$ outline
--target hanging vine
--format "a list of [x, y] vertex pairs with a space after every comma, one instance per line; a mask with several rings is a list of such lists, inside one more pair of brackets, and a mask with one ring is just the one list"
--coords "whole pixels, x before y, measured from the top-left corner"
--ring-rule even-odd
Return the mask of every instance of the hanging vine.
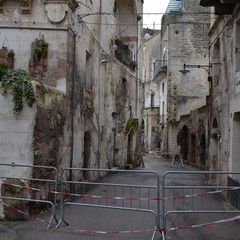
[[2, 77], [1, 81], [1, 85], [3, 90], [2, 94], [7, 96], [9, 88], [12, 91], [14, 107], [13, 108], [13, 112], [16, 116], [23, 108], [23, 101], [24, 97], [27, 102], [28, 106], [30, 106], [31, 107], [36, 100], [33, 87], [31, 82], [32, 78], [27, 71], [20, 69], [16, 70], [13, 70], [8, 72]]

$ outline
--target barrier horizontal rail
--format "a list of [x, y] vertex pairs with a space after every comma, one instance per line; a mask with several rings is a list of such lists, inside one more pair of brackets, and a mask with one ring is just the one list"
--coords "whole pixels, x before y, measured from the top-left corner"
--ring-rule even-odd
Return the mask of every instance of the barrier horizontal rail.
[[[167, 202], [172, 200], [181, 202], [181, 200], [189, 198], [194, 202], [194, 197], [203, 197], [207, 195], [228, 193], [232, 191], [239, 191], [240, 187], [224, 186], [220, 186], [216, 184], [208, 185], [209, 181], [203, 181], [201, 187], [195, 178], [189, 178], [190, 175], [195, 175], [202, 174], [205, 180], [206, 175], [216, 175], [218, 174], [227, 176], [236, 174], [240, 176], [240, 172], [223, 172], [201, 171], [173, 171], [165, 173], [163, 177], [163, 181], [160, 181], [160, 177], [155, 172], [149, 171], [105, 169], [68, 168], [67, 168], [61, 172], [61, 191], [33, 187], [29, 185], [23, 186], [6, 182], [0, 181], [0, 183], [13, 186], [27, 189], [31, 191], [36, 191], [61, 195], [61, 218], [57, 225], [60, 226], [61, 222], [67, 223], [64, 219], [64, 209], [66, 205], [77, 206], [108, 208], [113, 208], [121, 210], [136, 211], [148, 212], [151, 213], [152, 211], [148, 204], [151, 201], [155, 201], [157, 205], [153, 212], [156, 216], [156, 229], [163, 229], [167, 231], [167, 227], [166, 222], [169, 215], [175, 213], [188, 213], [192, 214], [199, 213], [237, 213], [240, 211], [221, 211], [214, 209], [211, 211], [204, 209], [200, 211], [192, 209], [186, 211], [184, 208], [184, 204], [189, 204], [190, 200], [188, 203], [183, 202], [183, 208], [181, 211], [168, 209], [166, 205]], [[135, 182], [138, 176], [143, 176], [143, 174], [151, 174], [154, 180], [154, 184], [149, 184], [147, 180], [143, 185], [131, 183], [127, 183], [128, 179], [128, 175], [132, 177], [136, 173], [137, 175], [133, 182]], [[171, 184], [172, 179], [176, 179], [183, 174], [193, 181], [189, 181], [183, 185]], [[88, 189], [80, 189], [82, 191], [86, 191], [86, 193], [79, 193], [78, 189], [80, 188], [76, 187], [76, 193], [64, 191], [63, 190], [68, 189], [67, 185], [80, 185], [84, 185]], [[97, 202], [85, 202], [76, 203], [70, 202], [73, 200], [69, 197], [84, 198], [89, 198], [97, 200], [106, 200], [105, 202], [101, 201]], [[69, 176], [68, 171], [74, 172], [78, 172], [77, 175], [81, 179], [78, 181], [72, 181], [66, 180], [66, 176]], [[109, 195], [91, 194], [95, 193], [97, 188], [100, 188], [105, 191], [105, 188], [114, 188], [109, 191], [113, 193], [113, 195]], [[120, 182], [105, 182], [106, 179], [111, 176], [118, 176], [118, 173], [127, 174], [120, 178]], [[99, 174], [100, 178], [95, 178], [96, 175], [91, 176], [91, 174], [84, 179], [83, 173], [84, 171], [93, 172], [105, 172], [108, 174]], [[184, 194], [179, 194], [179, 191], [183, 190], [190, 191], [199, 191], [203, 189], [211, 191], [196, 192]], [[133, 201], [148, 201], [146, 205], [135, 207], [136, 205]], [[167, 196], [167, 190], [178, 191], [178, 194]], [[117, 202], [107, 201], [112, 200], [122, 201], [123, 206], [119, 206]], [[132, 188], [141, 188], [144, 192], [138, 191], [134, 192]], [[160, 195], [160, 182], [163, 184], [162, 195]], [[42, 180], [42, 179], [23, 178], [31, 181]], [[125, 201], [130, 201], [131, 205], [125, 206]], [[54, 184], [58, 183], [54, 180], [50, 180], [49, 182]], [[130, 188], [129, 194], [126, 194], [125, 189]], [[54, 218], [55, 214], [55, 209], [51, 211], [54, 213], [53, 218], [57, 222], [58, 220]], [[168, 178], [171, 174], [175, 174], [174, 178]], [[161, 227], [160, 220], [161, 219], [165, 221]], [[163, 202], [161, 210], [160, 207], [160, 202]], [[124, 189], [120, 191], [116, 190], [117, 188]], [[154, 197], [152, 197], [150, 193], [154, 193]], [[108, 206], [108, 204], [116, 204], [116, 206], [112, 205]], [[94, 186], [92, 190], [88, 187]], [[26, 199], [31, 201], [32, 199]], [[200, 224], [196, 224], [197, 227]], [[187, 184], [190, 182], [191, 185]]]
[[[61, 204], [62, 208], [61, 213], [61, 219], [58, 225], [59, 228], [63, 222], [67, 225], [69, 224], [65, 219], [65, 211], [64, 209], [66, 205], [97, 208], [104, 208], [130, 211], [147, 212], [151, 213], [154, 212], [156, 216], [154, 220], [156, 226], [160, 226], [159, 220], [160, 208], [160, 202], [156, 201], [153, 205], [149, 200], [151, 198], [158, 198], [160, 195], [160, 188], [159, 177], [154, 171], [132, 170], [104, 169], [80, 168], [64, 168], [61, 173], [61, 192], [65, 192], [66, 187], [71, 189], [71, 196], [75, 195], [74, 190], [79, 194], [83, 196], [87, 196], [92, 199], [79, 198], [78, 202], [76, 198], [74, 203], [72, 198], [66, 199], [61, 194]], [[72, 181], [64, 179], [70, 171], [73, 177], [78, 175], [79, 181], [74, 180]], [[142, 180], [140, 184], [135, 184], [144, 175], [146, 180], [143, 184]], [[145, 198], [146, 202], [144, 203], [141, 201], [137, 202], [135, 199]], [[106, 192], [106, 196], [103, 196], [98, 192]], [[151, 178], [151, 185], [146, 183]], [[121, 174], [121, 178], [117, 177]]]
[[[8, 178], [8, 181], [17, 179], [23, 182], [25, 184], [21, 188], [29, 191], [29, 197], [21, 198], [15, 198], [12, 196], [0, 196], [1, 199], [17, 200], [22, 201], [26, 201], [35, 204], [35, 203], [39, 204], [50, 204], [52, 212], [51, 221], [54, 219], [57, 222], [55, 207], [57, 200], [57, 195], [52, 192], [57, 191], [58, 171], [55, 167], [50, 166], [32, 165], [22, 164], [18, 164], [13, 162], [11, 163], [0, 163], [0, 180], [1, 185], [6, 184], [13, 186], [14, 184], [9, 183], [5, 183]], [[34, 189], [39, 189], [34, 187], [34, 186], [45, 185], [50, 189], [54, 189], [51, 191], [44, 191], [49, 194], [46, 196], [40, 195], [42, 196], [37, 196], [37, 194], [33, 193]], [[44, 177], [40, 178], [34, 176], [40, 176], [42, 173]], [[32, 184], [32, 186], [29, 185]]]
[[[227, 195], [231, 192], [240, 192], [240, 187], [219, 185], [219, 182], [223, 183], [227, 183], [227, 178], [234, 175], [240, 176], [240, 172], [207, 171], [168, 171], [163, 176], [163, 199], [169, 198], [169, 201], [163, 201], [162, 207], [163, 215], [163, 228], [167, 229], [170, 219], [171, 221], [171, 225], [174, 224], [174, 220], [169, 217], [170, 215], [174, 214], [175, 218], [174, 219], [180, 218], [180, 214], [187, 214], [191, 216], [198, 214], [200, 214], [202, 219], [208, 214], [218, 214], [216, 215], [225, 214], [229, 215], [234, 214], [238, 214], [240, 213], [239, 209], [224, 209], [221, 201], [228, 202]], [[174, 195], [174, 197], [166, 197]]]
[[[226, 186], [218, 187], [216, 188], [220, 188], [220, 190], [217, 190], [209, 192], [200, 192], [200, 193], [184, 195], [170, 196], [163, 198], [159, 197], [149, 198], [143, 198], [129, 197], [111, 196], [101, 195], [81, 194], [73, 194], [69, 192], [65, 192], [53, 191], [46, 189], [42, 189], [36, 188], [29, 186], [23, 186], [6, 182], [2, 182], [0, 179], [0, 183], [4, 185], [17, 187], [19, 188], [31, 190], [35, 191], [44, 192], [62, 195], [65, 196], [70, 196], [86, 198], [108, 199], [123, 200], [130, 200], [128, 201], [134, 200], [141, 201], [141, 200], [145, 201], [147, 200], [154, 201], [174, 199], [189, 198], [194, 197], [203, 196], [211, 194], [222, 193], [233, 191], [240, 190], [240, 187], [228, 187]], [[195, 188], [203, 189], [203, 187], [195, 186], [188, 186], [184, 188], [186, 189], [190, 189]], [[182, 187], [171, 186], [171, 189], [181, 189]], [[137, 185], [123, 185], [128, 187], [133, 186], [139, 186]], [[204, 188], [208, 189], [212, 188], [208, 186]], [[112, 184], [108, 186], [115, 186]], [[212, 187], [214, 190], [216, 187]], [[69, 181], [64, 181], [67, 182]]]
[[[226, 223], [235, 221], [240, 220], [240, 215], [236, 215], [238, 216], [234, 216], [210, 222], [192, 225], [166, 228], [162, 228], [144, 229], [124, 230], [110, 230], [106, 231], [102, 230], [84, 229], [78, 229], [70, 227], [66, 227], [63, 229], [69, 231], [73, 232], [89, 234], [102, 234], [106, 235], [111, 234], [129, 234], [133, 233], [154, 232], [159, 232], [162, 234], [162, 238], [165, 239], [164, 233], [174, 231], [184, 230], [188, 230], [198, 228], [210, 227], [211, 226]], [[4, 202], [0, 200], [0, 204], [4, 205], [13, 211], [15, 211], [23, 214], [28, 216], [30, 220], [31, 219], [40, 222], [49, 226], [56, 227], [57, 225], [50, 222], [34, 216], [30, 216], [30, 215], [20, 210], [15, 207], [5, 203]]]

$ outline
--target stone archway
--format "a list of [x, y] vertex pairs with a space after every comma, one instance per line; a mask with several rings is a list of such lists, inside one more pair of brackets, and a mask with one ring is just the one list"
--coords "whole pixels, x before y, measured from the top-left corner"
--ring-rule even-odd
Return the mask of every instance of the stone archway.
[[189, 131], [187, 126], [185, 125], [184, 125], [181, 131], [178, 132], [177, 141], [178, 146], [182, 147], [181, 148], [181, 155], [184, 160], [188, 160], [188, 144], [189, 142], [188, 137]]
[[191, 145], [190, 146], [189, 153], [190, 151], [190, 156], [189, 161], [194, 164], [196, 163], [196, 135], [195, 133], [191, 133], [190, 140]]
[[206, 138], [205, 134], [201, 134], [200, 138], [200, 142], [199, 157], [200, 159], [199, 160], [200, 164], [204, 166], [206, 165]]

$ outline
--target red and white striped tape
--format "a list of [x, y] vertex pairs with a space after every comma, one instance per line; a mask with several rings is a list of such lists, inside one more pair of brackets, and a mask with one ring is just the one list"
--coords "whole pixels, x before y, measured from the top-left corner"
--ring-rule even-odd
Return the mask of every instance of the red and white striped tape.
[[[240, 214], [236, 216], [232, 217], [215, 221], [206, 223], [198, 224], [194, 225], [177, 227], [166, 228], [158, 228], [142, 230], [141, 229], [135, 230], [125, 230], [121, 231], [115, 230], [106, 231], [92, 230], [85, 230], [77, 229], [69, 227], [64, 227], [64, 230], [68, 230], [68, 231], [81, 233], [90, 234], [128, 234], [135, 233], [154, 232], [165, 232], [182, 230], [200, 228], [204, 227], [208, 227], [214, 225], [231, 222], [235, 221], [240, 219]], [[48, 225], [56, 227], [56, 225], [44, 220], [37, 217], [30, 216], [30, 215], [20, 210], [19, 210], [13, 206], [9, 205], [4, 202], [0, 200], [0, 204], [2, 204], [12, 210], [20, 213], [25, 215], [29, 217], [29, 219], [35, 220]]]
[[12, 186], [24, 189], [26, 189], [34, 191], [49, 193], [58, 194], [66, 196], [72, 196], [77, 197], [88, 198], [105, 199], [118, 200], [135, 201], [133, 200], [140, 201], [153, 201], [166, 200], [173, 199], [173, 200], [177, 199], [181, 199], [194, 197], [210, 195], [212, 194], [228, 192], [233, 191], [240, 190], [240, 187], [225, 188], [223, 189], [208, 192], [194, 193], [196, 194], [181, 195], [166, 197], [162, 198], [158, 197], [145, 198], [145, 197], [140, 198], [134, 197], [127, 197], [109, 196], [105, 195], [105, 196], [96, 195], [88, 194], [81, 194], [65, 192], [61, 192], [44, 189], [39, 189], [34, 187], [17, 185], [18, 184], [13, 184], [8, 182], [4, 182], [0, 180], [0, 184], [1, 183], [8, 186]]

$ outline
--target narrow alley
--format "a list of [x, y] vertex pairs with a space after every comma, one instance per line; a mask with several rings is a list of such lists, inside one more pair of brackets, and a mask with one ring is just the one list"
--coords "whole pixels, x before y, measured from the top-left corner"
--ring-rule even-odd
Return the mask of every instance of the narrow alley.
[[[174, 171], [175, 176], [166, 181], [165, 187], [170, 185], [173, 186], [201, 186], [206, 185], [206, 177], [195, 172], [202, 172], [192, 166], [186, 165], [183, 169], [179, 162], [175, 161], [172, 169], [170, 166], [170, 159], [161, 158], [150, 155], [144, 155], [145, 168], [139, 168], [132, 170], [137, 172], [136, 176], [131, 170], [111, 174], [96, 183], [99, 185], [87, 191], [88, 195], [84, 195], [83, 198], [77, 198], [72, 202], [78, 205], [69, 205], [64, 208], [64, 220], [57, 229], [56, 222], [52, 221], [49, 229], [46, 229], [51, 217], [50, 213], [32, 217], [30, 220], [17, 222], [4, 220], [0, 222], [0, 234], [1, 240], [38, 240], [42, 239], [46, 240], [85, 239], [97, 240], [108, 239], [136, 239], [141, 240], [160, 239], [160, 233], [157, 231], [154, 236], [155, 223], [156, 224], [153, 212], [157, 212], [157, 200], [162, 199], [163, 187], [162, 179]], [[231, 217], [235, 217], [237, 213], [201, 213], [179, 212], [184, 209], [190, 210], [194, 206], [201, 205], [204, 210], [204, 205], [211, 206], [212, 210], [219, 209], [224, 209], [224, 202], [220, 203], [220, 198], [214, 195], [202, 194], [194, 197], [192, 193], [191, 198], [183, 197], [183, 192], [179, 189], [174, 189], [175, 200], [171, 195], [165, 195], [164, 210], [163, 209], [163, 201], [160, 201], [161, 221], [160, 225], [163, 226], [163, 213], [175, 209], [174, 213], [166, 217], [166, 232], [165, 239], [180, 240], [205, 240], [218, 239], [225, 240], [238, 239], [240, 223], [237, 220], [228, 222], [225, 220]], [[150, 193], [151, 187], [157, 185], [156, 178], [144, 175], [154, 172], [160, 177], [160, 198]], [[103, 189], [102, 186], [108, 183], [116, 184], [114, 189]], [[148, 189], [146, 191], [131, 187], [131, 188], [126, 187], [139, 185]], [[124, 191], [118, 191], [117, 187], [120, 183], [125, 185]], [[61, 218], [61, 212], [58, 207], [56, 216], [58, 220]], [[101, 199], [94, 202], [95, 196], [106, 196]], [[227, 222], [213, 224], [219, 220], [223, 220]], [[135, 196], [142, 196], [138, 200]], [[200, 225], [197, 227], [192, 227], [195, 225]], [[117, 208], [111, 208], [112, 205]], [[166, 191], [167, 194], [171, 193]]]

